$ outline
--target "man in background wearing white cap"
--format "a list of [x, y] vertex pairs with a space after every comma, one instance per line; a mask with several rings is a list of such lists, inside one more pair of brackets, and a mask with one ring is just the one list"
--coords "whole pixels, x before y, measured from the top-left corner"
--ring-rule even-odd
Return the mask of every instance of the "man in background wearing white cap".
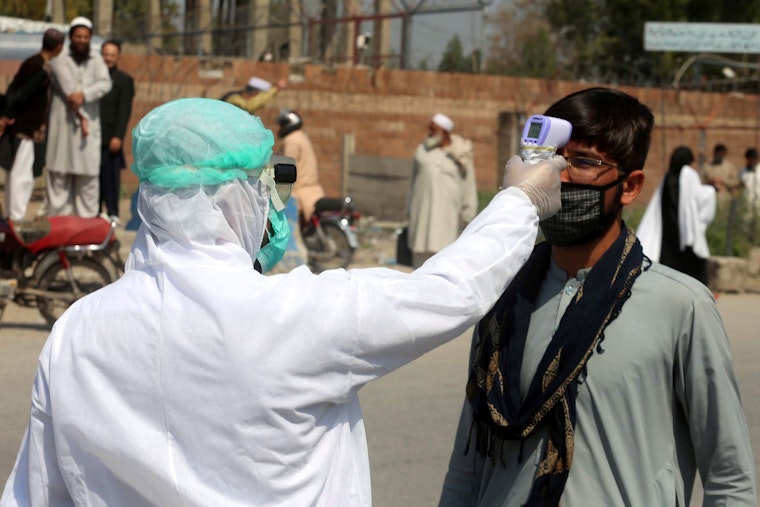
[[99, 212], [99, 179], [101, 150], [100, 99], [111, 90], [112, 84], [108, 69], [99, 53], [91, 49], [92, 22], [83, 17], [76, 17], [71, 21], [69, 34], [70, 44], [69, 49], [51, 61], [52, 93], [49, 121], [49, 130], [46, 157], [47, 215], [77, 215], [85, 217], [96, 217]]
[[438, 112], [431, 120], [427, 129], [427, 136], [415, 152], [407, 210], [407, 215], [409, 222], [408, 245], [412, 253], [412, 264], [415, 268], [456, 239], [464, 225], [472, 220], [477, 212], [477, 192], [473, 161], [472, 142], [452, 133], [455, 123], [448, 117]]
[[254, 114], [273, 98], [279, 91], [287, 86], [287, 79], [279, 79], [275, 87], [269, 82], [261, 78], [253, 76], [249, 80], [245, 89], [229, 92], [220, 98], [222, 100]]

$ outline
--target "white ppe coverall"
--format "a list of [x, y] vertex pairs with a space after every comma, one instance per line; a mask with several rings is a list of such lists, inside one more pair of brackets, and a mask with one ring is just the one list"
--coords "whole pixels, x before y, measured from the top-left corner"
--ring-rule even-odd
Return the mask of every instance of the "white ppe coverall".
[[41, 354], [33, 390], [29, 425], [0, 506], [78, 505], [120, 507], [159, 506], [370, 506], [371, 500], [368, 455], [358, 391], [363, 386], [465, 332], [489, 310], [532, 251], [539, 219], [528, 197], [516, 187], [501, 191], [456, 241], [411, 274], [382, 268], [328, 271], [315, 276], [304, 266], [285, 274], [264, 277], [253, 269], [267, 214], [268, 192], [259, 181], [236, 180], [220, 186], [169, 192], [145, 182], [140, 187], [138, 210], [143, 221], [121, 279], [76, 302], [57, 322]]

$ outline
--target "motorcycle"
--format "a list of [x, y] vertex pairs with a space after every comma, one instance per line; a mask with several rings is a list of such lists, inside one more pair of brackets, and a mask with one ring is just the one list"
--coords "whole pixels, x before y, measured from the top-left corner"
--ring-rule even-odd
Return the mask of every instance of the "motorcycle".
[[124, 264], [119, 253], [119, 243], [115, 235], [116, 223], [100, 218], [83, 218], [75, 216], [55, 216], [28, 222], [15, 223], [9, 220], [0, 219], [0, 323], [2, 319], [2, 313], [10, 300], [22, 306], [36, 306], [50, 327], [74, 301], [110, 283], [123, 274]]
[[308, 264], [314, 272], [320, 272], [327, 269], [344, 268], [348, 266], [358, 245], [356, 228], [360, 215], [353, 207], [353, 199], [349, 196], [342, 198], [320, 198], [315, 205], [315, 211], [308, 220], [301, 219], [300, 226], [300, 231], [308, 253]]

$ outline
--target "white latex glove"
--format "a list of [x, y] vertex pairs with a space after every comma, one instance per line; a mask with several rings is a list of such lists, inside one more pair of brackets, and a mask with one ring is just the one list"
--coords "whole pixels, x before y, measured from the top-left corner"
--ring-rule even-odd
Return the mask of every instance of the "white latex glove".
[[502, 184], [502, 188], [517, 186], [527, 195], [536, 208], [539, 218], [543, 220], [552, 216], [560, 210], [561, 206], [560, 190], [561, 184], [559, 173], [568, 165], [566, 160], [561, 156], [557, 155], [551, 159], [534, 164], [525, 163], [519, 156], [514, 155], [507, 162]]

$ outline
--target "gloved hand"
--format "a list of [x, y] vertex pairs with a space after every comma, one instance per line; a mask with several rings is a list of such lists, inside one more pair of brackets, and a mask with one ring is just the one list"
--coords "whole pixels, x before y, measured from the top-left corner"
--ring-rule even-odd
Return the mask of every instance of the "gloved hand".
[[525, 163], [519, 156], [514, 155], [507, 162], [502, 184], [502, 188], [517, 186], [527, 195], [536, 208], [538, 216], [541, 220], [551, 217], [561, 208], [560, 189], [561, 184], [559, 174], [567, 165], [567, 161], [561, 156], [556, 156], [551, 159], [535, 164]]

